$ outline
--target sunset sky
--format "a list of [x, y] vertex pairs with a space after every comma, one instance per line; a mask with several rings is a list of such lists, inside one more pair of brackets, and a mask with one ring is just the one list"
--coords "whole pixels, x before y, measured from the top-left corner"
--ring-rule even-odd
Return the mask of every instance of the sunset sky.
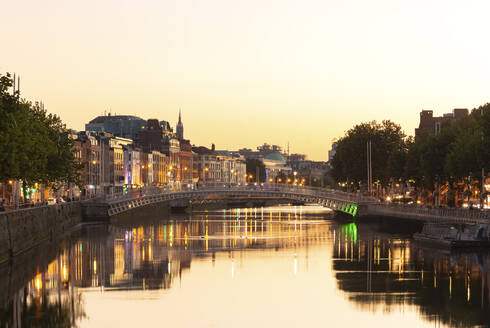
[[408, 134], [413, 134], [421, 109], [433, 109], [438, 116], [457, 107], [473, 108], [490, 101], [490, 1], [478, 1], [312, 0], [255, 0], [239, 1], [211, 0], [139, 1], [109, 0], [63, 1], [59, 0], [1, 1], [0, 73], [15, 72], [21, 75], [22, 96], [30, 100], [43, 100], [48, 111], [59, 114], [70, 128], [82, 129], [89, 120], [109, 110], [113, 113], [168, 120], [174, 127], [181, 107], [186, 137], [194, 144], [209, 146], [214, 142], [217, 149], [254, 148], [264, 142], [286, 146], [289, 140], [291, 152], [308, 154], [311, 159], [326, 160], [332, 139], [340, 136], [353, 125], [364, 121], [390, 119], [400, 124]]

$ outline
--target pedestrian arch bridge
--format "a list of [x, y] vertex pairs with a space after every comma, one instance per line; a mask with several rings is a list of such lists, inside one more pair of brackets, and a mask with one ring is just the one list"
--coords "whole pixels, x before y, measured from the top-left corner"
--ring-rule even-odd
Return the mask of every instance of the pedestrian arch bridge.
[[149, 188], [138, 190], [134, 190], [127, 193], [108, 195], [104, 196], [104, 202], [107, 207], [107, 212], [109, 217], [141, 207], [152, 204], [167, 202], [173, 203], [188, 204], [197, 201], [209, 199], [240, 199], [244, 200], [251, 199], [272, 199], [317, 204], [331, 209], [337, 211], [345, 213], [354, 217], [358, 214], [360, 206], [375, 202], [372, 197], [364, 197], [359, 194], [354, 194], [320, 188], [315, 188], [302, 186], [280, 185], [267, 184], [263, 186], [219, 186], [207, 187], [195, 190], [175, 191], [153, 188]]

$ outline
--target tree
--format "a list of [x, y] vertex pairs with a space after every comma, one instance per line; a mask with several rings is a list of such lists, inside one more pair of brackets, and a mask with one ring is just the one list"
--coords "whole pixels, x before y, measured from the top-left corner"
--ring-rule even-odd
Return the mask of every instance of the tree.
[[256, 181], [256, 177], [258, 171], [259, 174], [259, 180], [258, 180], [260, 183], [265, 182], [266, 173], [265, 171], [265, 167], [262, 161], [257, 159], [248, 158], [246, 161], [246, 169], [248, 176], [252, 175], [254, 178], [251, 180]]
[[75, 162], [72, 150], [73, 142], [69, 137], [69, 132], [58, 116], [49, 114], [37, 105], [33, 105], [28, 101], [20, 99], [18, 92], [11, 94], [7, 90], [14, 84], [9, 73], [4, 76], [0, 75], [0, 114], [4, 119], [0, 121], [0, 181], [6, 181], [10, 179], [17, 179], [22, 180], [24, 189], [37, 183], [51, 184], [55, 183], [80, 183], [81, 166]]
[[332, 174], [337, 181], [350, 181], [357, 184], [362, 181], [367, 182], [367, 156], [366, 145], [369, 140], [372, 144], [372, 159], [373, 179], [378, 180], [383, 184], [387, 184], [393, 177], [403, 177], [403, 163], [407, 149], [407, 144], [405, 141], [405, 135], [400, 126], [386, 119], [380, 124], [375, 121], [360, 124], [355, 126], [346, 133], [343, 137], [338, 140], [336, 153], [332, 161]]

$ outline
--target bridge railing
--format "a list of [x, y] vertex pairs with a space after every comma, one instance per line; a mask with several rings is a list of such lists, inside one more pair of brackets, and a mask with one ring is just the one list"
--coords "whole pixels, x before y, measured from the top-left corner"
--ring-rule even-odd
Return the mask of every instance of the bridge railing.
[[457, 219], [462, 221], [466, 220], [481, 221], [490, 221], [490, 211], [484, 210], [455, 208], [439, 207], [431, 207], [416, 205], [405, 205], [383, 204], [371, 204], [369, 207], [369, 212], [373, 214], [384, 214], [388, 215], [393, 214], [400, 214], [424, 217], [432, 217], [437, 220], [453, 219]]
[[138, 189], [132, 189], [122, 193], [106, 194], [104, 197], [105, 201], [111, 202], [121, 200], [132, 199], [162, 194], [166, 194], [187, 192], [195, 193], [196, 195], [213, 191], [223, 194], [235, 191], [244, 191], [286, 193], [302, 196], [310, 196], [315, 197], [335, 199], [354, 202], [358, 203], [365, 202], [369, 203], [374, 202], [373, 198], [363, 196], [359, 193], [355, 194], [339, 191], [313, 187], [309, 187], [298, 185], [273, 184], [253, 185], [240, 185], [213, 184], [203, 186], [197, 189], [186, 188], [172, 189], [167, 188], [145, 187]]

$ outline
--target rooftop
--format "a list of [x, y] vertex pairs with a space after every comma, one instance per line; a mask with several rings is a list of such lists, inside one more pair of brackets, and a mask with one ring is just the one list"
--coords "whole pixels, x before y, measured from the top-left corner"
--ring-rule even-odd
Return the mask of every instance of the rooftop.
[[89, 124], [92, 124], [103, 123], [108, 120], [110, 121], [123, 120], [127, 120], [125, 121], [132, 120], [134, 121], [139, 120], [143, 120], [142, 118], [130, 115], [108, 115], [106, 116], [99, 116], [89, 122]]

